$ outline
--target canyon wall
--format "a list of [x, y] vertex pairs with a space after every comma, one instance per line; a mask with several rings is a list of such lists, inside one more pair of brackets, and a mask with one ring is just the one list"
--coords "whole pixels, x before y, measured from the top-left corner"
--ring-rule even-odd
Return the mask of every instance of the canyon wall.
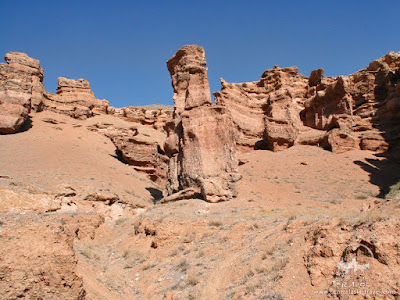
[[[226, 183], [236, 181], [235, 158], [236, 149], [243, 152], [259, 149], [282, 150], [297, 144], [316, 145], [337, 153], [357, 149], [383, 152], [399, 147], [400, 109], [400, 53], [392, 52], [370, 63], [368, 67], [348, 76], [325, 77], [323, 69], [313, 70], [309, 77], [299, 73], [296, 67], [280, 68], [276, 66], [264, 72], [259, 81], [240, 83], [228, 83], [221, 78], [221, 91], [215, 92], [215, 104], [213, 104], [209, 88], [204, 50], [197, 46], [184, 46], [168, 61], [167, 66], [171, 75], [174, 92], [174, 110], [162, 107], [132, 107], [115, 108], [110, 106], [107, 100], [100, 100], [96, 98], [87, 80], [59, 78], [56, 94], [46, 92], [43, 83], [44, 73], [39, 61], [23, 53], [11, 52], [5, 55], [6, 64], [0, 64], [0, 134], [15, 133], [30, 126], [29, 113], [48, 110], [78, 119], [84, 119], [106, 114], [154, 130], [144, 135], [140, 134], [144, 129], [129, 129], [102, 124], [89, 129], [99, 131], [111, 139], [124, 160], [156, 181], [164, 184], [168, 177], [168, 193], [173, 194], [187, 188], [200, 185], [198, 178], [217, 178], [223, 170], [231, 174], [221, 189], [227, 191], [234, 191]], [[192, 163], [184, 154], [197, 152], [190, 157], [198, 157]], [[222, 162], [215, 163], [214, 155], [222, 155]], [[170, 175], [166, 174], [168, 156], [170, 160]], [[168, 137], [164, 151], [164, 144], [167, 133]], [[145, 135], [157, 136], [156, 140]]]
[[248, 151], [254, 149], [267, 149], [278, 151], [296, 144], [317, 145], [337, 153], [358, 149], [383, 152], [388, 150], [390, 146], [397, 145], [399, 138], [398, 131], [399, 127], [400, 87], [399, 83], [400, 73], [400, 53], [392, 52], [371, 63], [368, 67], [348, 76], [330, 77], [324, 77], [324, 69], [313, 70], [309, 78], [297, 72], [297, 67], [283, 68], [275, 67], [263, 73], [261, 80], [253, 82], [237, 83], [228, 83], [221, 78], [221, 91], [214, 93], [216, 104], [225, 106], [232, 116], [235, 126], [235, 134], [240, 151]]

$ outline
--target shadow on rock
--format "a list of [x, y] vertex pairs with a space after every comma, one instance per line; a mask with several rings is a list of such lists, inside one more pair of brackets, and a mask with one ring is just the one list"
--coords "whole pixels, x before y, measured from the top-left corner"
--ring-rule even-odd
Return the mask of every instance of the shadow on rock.
[[114, 155], [110, 154], [111, 157], [112, 155], [112, 157], [117, 159], [121, 162], [128, 165], [130, 164], [124, 159], [121, 151], [117, 149], [116, 148], [115, 153]]
[[158, 203], [163, 198], [163, 194], [161, 190], [160, 189], [152, 188], [146, 188], [147, 192], [148, 190], [149, 192], [153, 198], [152, 200], [154, 204]]

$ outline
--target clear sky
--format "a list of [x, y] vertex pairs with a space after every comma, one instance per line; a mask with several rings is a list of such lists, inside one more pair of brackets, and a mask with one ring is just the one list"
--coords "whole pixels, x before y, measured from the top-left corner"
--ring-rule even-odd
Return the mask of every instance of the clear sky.
[[45, 86], [48, 91], [55, 92], [58, 77], [88, 79], [97, 98], [106, 99], [114, 106], [143, 105], [155, 103], [172, 104], [172, 86], [165, 62], [184, 44], [198, 44], [205, 48], [209, 71], [211, 92], [220, 90], [219, 78], [222, 77], [229, 82], [255, 81], [259, 79], [263, 71], [276, 65], [283, 67], [297, 65], [301, 73], [308, 76], [313, 69], [324, 67], [326, 75], [334, 76], [350, 74], [366, 66], [371, 61], [391, 51], [400, 51], [400, 1], [339, 0], [301, 1], [257, 1], [253, 0], [207, 1], [182, 0], [146, 1], [73, 1], [18, 1], [0, 0], [0, 55], [12, 51], [25, 52], [30, 56], [40, 60], [45, 72]]

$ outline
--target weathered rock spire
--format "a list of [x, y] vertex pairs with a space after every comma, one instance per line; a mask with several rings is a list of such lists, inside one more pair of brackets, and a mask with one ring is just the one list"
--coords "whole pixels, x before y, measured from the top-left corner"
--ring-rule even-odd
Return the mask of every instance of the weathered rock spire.
[[169, 195], [164, 201], [178, 200], [184, 198], [192, 198], [201, 193], [204, 199], [209, 202], [216, 202], [228, 200], [237, 195], [236, 183], [241, 177], [238, 171], [238, 163], [236, 157], [236, 148], [232, 118], [226, 111], [225, 107], [212, 105], [208, 81], [204, 49], [195, 45], [189, 45], [181, 48], [167, 63], [172, 79], [172, 85], [174, 89], [174, 101], [175, 105], [174, 118], [169, 127], [168, 137], [165, 146], [165, 151], [170, 158], [169, 163], [167, 189]]

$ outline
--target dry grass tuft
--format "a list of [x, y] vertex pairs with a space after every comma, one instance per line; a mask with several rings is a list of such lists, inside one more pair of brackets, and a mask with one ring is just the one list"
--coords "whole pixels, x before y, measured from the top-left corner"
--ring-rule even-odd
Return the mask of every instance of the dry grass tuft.
[[387, 199], [392, 199], [396, 197], [400, 192], [400, 180], [398, 183], [392, 186], [391, 187], [389, 193], [384, 197]]

